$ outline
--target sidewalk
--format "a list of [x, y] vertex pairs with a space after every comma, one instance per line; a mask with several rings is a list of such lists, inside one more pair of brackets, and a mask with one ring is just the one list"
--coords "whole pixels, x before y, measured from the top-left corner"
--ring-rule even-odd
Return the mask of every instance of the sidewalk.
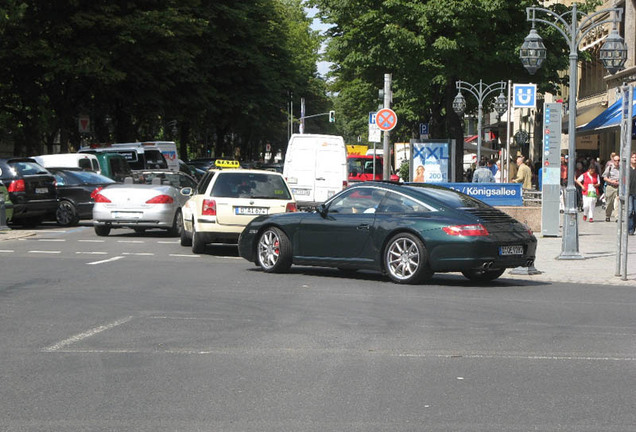
[[[627, 280], [622, 280], [620, 276], [615, 276], [617, 272], [617, 224], [613, 218], [610, 222], [605, 222], [605, 211], [599, 205], [596, 209], [593, 223], [582, 221], [582, 213], [578, 213], [579, 251], [584, 259], [576, 260], [561, 260], [557, 259], [562, 249], [562, 237], [542, 237], [540, 233], [535, 233], [538, 240], [537, 253], [534, 268], [542, 273], [537, 275], [521, 274], [514, 274], [519, 272], [524, 273], [527, 269], [507, 270], [501, 278], [521, 278], [526, 280], [577, 283], [612, 285], [632, 285], [636, 290], [636, 236], [628, 236]], [[560, 217], [562, 226], [562, 214]]]
[[[579, 251], [583, 258], [579, 260], [561, 260], [557, 259], [562, 249], [562, 237], [542, 237], [540, 233], [535, 233], [538, 239], [537, 254], [534, 267], [529, 269], [521, 268], [507, 270], [501, 278], [516, 278], [536, 281], [615, 285], [632, 285], [636, 290], [636, 236], [628, 236], [628, 247], [627, 280], [622, 280], [620, 276], [616, 276], [617, 250], [617, 224], [613, 218], [611, 222], [605, 222], [605, 213], [601, 207], [597, 207], [593, 224], [582, 220], [582, 214], [578, 212], [579, 246]], [[6, 231], [0, 231], [0, 241], [17, 239], [36, 235], [38, 231], [13, 229]], [[529, 270], [535, 270], [542, 273], [538, 274], [530, 274]]]

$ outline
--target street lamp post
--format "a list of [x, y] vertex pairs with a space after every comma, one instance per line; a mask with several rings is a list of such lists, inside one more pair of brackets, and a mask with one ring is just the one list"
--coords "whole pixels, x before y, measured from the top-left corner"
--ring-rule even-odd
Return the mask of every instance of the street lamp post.
[[[553, 27], [558, 30], [568, 43], [570, 52], [569, 57], [569, 78], [568, 159], [568, 178], [566, 190], [566, 207], [564, 211], [562, 252], [557, 259], [583, 259], [579, 252], [577, 211], [576, 206], [576, 190], [574, 184], [576, 141], [576, 108], [578, 47], [587, 33], [600, 26], [611, 23], [613, 28], [600, 50], [600, 58], [607, 70], [613, 74], [622, 68], [627, 58], [627, 49], [615, 26], [621, 21], [622, 13], [622, 8], [614, 8], [606, 9], [585, 15], [577, 10], [577, 5], [575, 2], [571, 10], [560, 15], [548, 9], [536, 7], [527, 7], [527, 20], [532, 22], [532, 29], [525, 39], [520, 51], [520, 59], [530, 74], [534, 74], [540, 67], [546, 57], [546, 50], [541, 38], [534, 28], [536, 22], [540, 22]], [[552, 21], [537, 17], [537, 12], [545, 13]], [[583, 17], [579, 24], [579, 15]], [[565, 20], [569, 16], [570, 24]], [[610, 17], [602, 18], [609, 13]], [[601, 20], [595, 21], [598, 16]]]
[[478, 85], [471, 84], [464, 81], [458, 80], [456, 86], [458, 93], [453, 102], [453, 108], [456, 113], [461, 116], [466, 108], [466, 102], [460, 90], [465, 90], [472, 94], [478, 100], [478, 129], [477, 156], [478, 165], [481, 159], [482, 127], [483, 103], [487, 97], [498, 90], [500, 91], [500, 95], [495, 99], [495, 109], [500, 116], [505, 112], [508, 107], [508, 102], [506, 96], [504, 96], [503, 91], [506, 87], [506, 82], [501, 81], [485, 86], [481, 79]]

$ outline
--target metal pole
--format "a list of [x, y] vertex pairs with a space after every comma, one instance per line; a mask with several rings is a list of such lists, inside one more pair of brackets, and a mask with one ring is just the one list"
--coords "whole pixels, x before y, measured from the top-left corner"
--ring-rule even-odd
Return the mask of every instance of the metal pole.
[[481, 166], [480, 165], [481, 157], [482, 135], [482, 126], [483, 104], [483, 95], [482, 91], [483, 83], [481, 78], [479, 83], [478, 112], [478, 129], [477, 152], [477, 167]]
[[[384, 131], [383, 152], [383, 180], [390, 180], [390, 146], [389, 142], [390, 132], [388, 131]], [[384, 108], [390, 108], [391, 98], [391, 86], [392, 74], [384, 74]], [[375, 166], [375, 159], [374, 164]]]
[[564, 209], [563, 224], [562, 253], [556, 258], [561, 259], [583, 259], [583, 257], [579, 252], [578, 219], [576, 204], [576, 189], [574, 183], [574, 177], [576, 153], [576, 106], [577, 84], [577, 63], [578, 57], [577, 48], [577, 32], [578, 18], [576, 10], [576, 3], [574, 3], [572, 8], [571, 33], [572, 37], [569, 41], [570, 48], [569, 83], [569, 108], [568, 131], [568, 171], [566, 193], [566, 208]]
[[[509, 171], [510, 161], [510, 150], [511, 128], [511, 93], [512, 83], [510, 79], [508, 82], [508, 104], [507, 121], [506, 144], [506, 177], [509, 177], [510, 169]], [[501, 182], [508, 182], [510, 178], [503, 178], [503, 175], [501, 175]], [[502, 165], [502, 171], [503, 169], [503, 163]]]
[[634, 89], [630, 86], [624, 85], [620, 88], [623, 99], [623, 105], [621, 111], [621, 129], [620, 152], [620, 165], [619, 163], [620, 177], [618, 196], [619, 206], [617, 212], [618, 217], [617, 224], [617, 245], [616, 276], [621, 276], [622, 280], [627, 280], [628, 237], [627, 226], [628, 228], [628, 208], [630, 173], [631, 141], [632, 127], [633, 103], [633, 98], [632, 93]]
[[305, 99], [301, 97], [301, 119], [299, 129], [299, 133], [304, 135], [305, 131]]

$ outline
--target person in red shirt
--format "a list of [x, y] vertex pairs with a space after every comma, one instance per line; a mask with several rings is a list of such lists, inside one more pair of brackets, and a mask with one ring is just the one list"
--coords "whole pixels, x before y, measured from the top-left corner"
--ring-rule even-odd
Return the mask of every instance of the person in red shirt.
[[593, 218], [599, 191], [598, 188], [600, 185], [600, 178], [596, 170], [595, 164], [591, 164], [586, 172], [582, 174], [575, 180], [578, 186], [581, 187], [583, 197], [583, 220], [585, 221], [589, 219], [589, 222], [593, 222]]

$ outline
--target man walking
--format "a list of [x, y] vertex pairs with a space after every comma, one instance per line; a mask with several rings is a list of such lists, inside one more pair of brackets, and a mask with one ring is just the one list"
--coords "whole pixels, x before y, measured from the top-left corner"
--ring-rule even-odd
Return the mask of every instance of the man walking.
[[522, 189], [532, 189], [532, 173], [529, 166], [524, 163], [525, 159], [524, 156], [518, 156], [516, 161], [518, 168], [516, 177], [512, 182], [518, 183], [522, 183]]
[[605, 182], [606, 216], [606, 222], [609, 222], [612, 215], [616, 213], [617, 208], [616, 203], [618, 197], [619, 175], [620, 177], [619, 168], [620, 159], [619, 155], [613, 155], [611, 162], [607, 166], [602, 176]]

